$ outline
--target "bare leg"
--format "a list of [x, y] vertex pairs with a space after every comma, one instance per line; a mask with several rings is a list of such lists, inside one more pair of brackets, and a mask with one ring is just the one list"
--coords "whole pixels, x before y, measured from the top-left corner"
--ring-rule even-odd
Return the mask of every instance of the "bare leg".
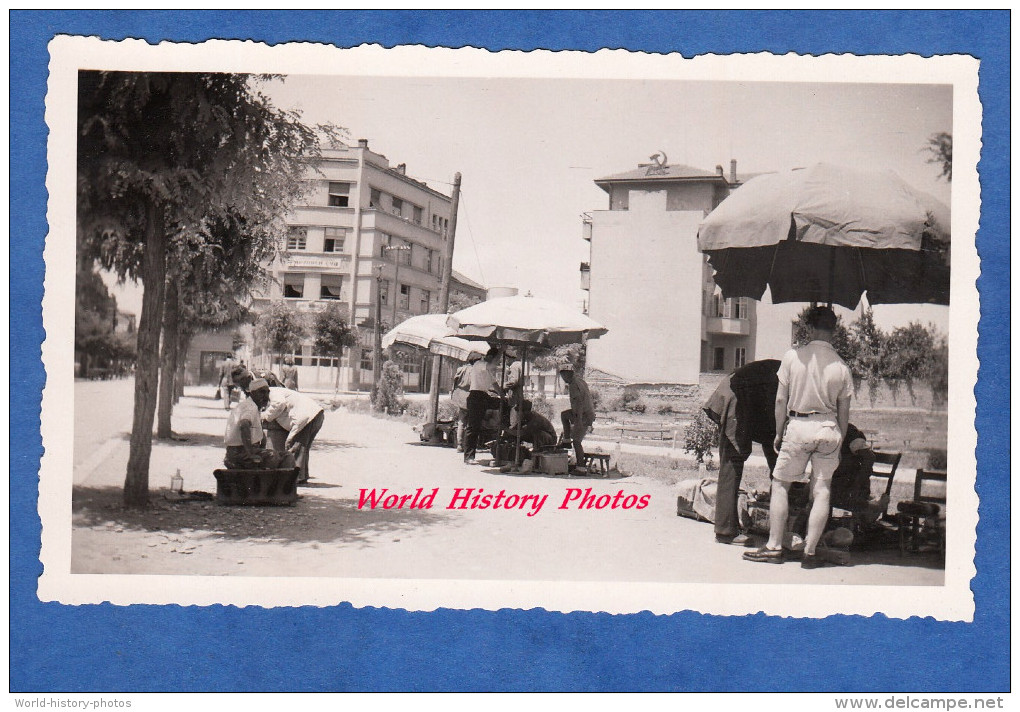
[[766, 547], [772, 549], [778, 549], [782, 548], [789, 510], [789, 483], [774, 479], [772, 483], [770, 504], [769, 523], [769, 537]]
[[829, 481], [812, 478], [812, 504], [808, 521], [808, 527], [805, 542], [804, 553], [810, 555], [815, 554], [816, 547], [823, 533], [831, 513], [830, 508], [831, 491]]

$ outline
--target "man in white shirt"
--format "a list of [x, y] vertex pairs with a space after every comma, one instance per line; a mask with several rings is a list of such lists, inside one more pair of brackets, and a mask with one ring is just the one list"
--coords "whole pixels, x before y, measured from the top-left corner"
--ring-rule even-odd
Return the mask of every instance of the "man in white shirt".
[[256, 390], [254, 381], [250, 389], [250, 395], [262, 410], [262, 419], [267, 422], [275, 422], [289, 432], [284, 446], [287, 452], [294, 454], [299, 471], [297, 483], [306, 483], [309, 478], [309, 455], [312, 443], [322, 426], [324, 419], [324, 411], [318, 402], [306, 395], [284, 388], [270, 388], [262, 382]]
[[464, 448], [464, 463], [469, 464], [477, 464], [475, 457], [479, 438], [486, 411], [499, 402], [492, 394], [499, 392], [499, 374], [496, 363], [499, 352], [496, 348], [490, 348], [484, 358], [472, 364], [468, 375], [469, 391], [467, 401], [467, 418]]
[[[743, 554], [745, 559], [765, 563], [781, 563], [785, 560], [782, 545], [789, 512], [789, 489], [794, 482], [810, 482], [812, 497], [802, 567], [811, 569], [824, 564], [815, 551], [830, 515], [830, 486], [832, 476], [839, 464], [841, 444], [847, 431], [851, 398], [853, 390], [850, 370], [830, 344], [838, 321], [831, 307], [813, 307], [806, 318], [810, 333], [810, 343], [785, 353], [777, 375], [779, 380], [775, 411], [777, 432], [775, 449], [779, 452], [773, 476], [770, 504], [770, 533], [766, 547]], [[807, 463], [811, 462], [811, 475], [806, 474]]]
[[[234, 469], [259, 469], [294, 466], [293, 456], [288, 453], [275, 453], [264, 448], [264, 433], [258, 405], [251, 397], [244, 395], [239, 403], [229, 412], [225, 433], [224, 442], [226, 449], [225, 466]], [[252, 387], [268, 388], [266, 381], [262, 379], [254, 379], [249, 382]]]

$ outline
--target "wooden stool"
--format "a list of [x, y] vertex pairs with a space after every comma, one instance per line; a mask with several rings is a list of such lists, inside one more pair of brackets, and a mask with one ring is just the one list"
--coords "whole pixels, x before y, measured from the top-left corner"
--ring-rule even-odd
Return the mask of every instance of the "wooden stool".
[[608, 477], [610, 455], [606, 454], [585, 454], [584, 459], [584, 467], [588, 470], [589, 474], [593, 474], [597, 470], [603, 478]]

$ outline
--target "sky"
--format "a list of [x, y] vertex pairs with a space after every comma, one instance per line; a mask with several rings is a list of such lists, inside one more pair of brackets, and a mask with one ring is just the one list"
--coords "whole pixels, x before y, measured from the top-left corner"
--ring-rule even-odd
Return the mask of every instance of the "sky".
[[[392, 165], [407, 163], [407, 174], [449, 195], [455, 171], [463, 175], [453, 268], [487, 286], [508, 286], [579, 307], [585, 294], [579, 289], [579, 264], [588, 259], [588, 244], [582, 238], [582, 213], [608, 208], [608, 196], [593, 180], [633, 169], [661, 150], [670, 162], [709, 170], [737, 159], [739, 172], [766, 172], [822, 162], [891, 169], [912, 185], [949, 204], [950, 188], [923, 150], [929, 136], [940, 131], [952, 132], [952, 87], [944, 85], [503, 78], [292, 76], [262, 87], [278, 107], [299, 110], [306, 124], [330, 122], [348, 129], [351, 141], [365, 137], [373, 151], [386, 155]], [[876, 319], [885, 329], [917, 320], [947, 329], [949, 309], [935, 305], [876, 306]], [[130, 308], [135, 298], [121, 289], [123, 307]]]

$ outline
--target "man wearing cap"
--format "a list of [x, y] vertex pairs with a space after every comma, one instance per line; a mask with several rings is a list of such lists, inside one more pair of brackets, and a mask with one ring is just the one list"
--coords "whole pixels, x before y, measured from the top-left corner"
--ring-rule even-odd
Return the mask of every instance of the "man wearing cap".
[[561, 412], [561, 420], [563, 428], [562, 442], [572, 442], [575, 454], [575, 469], [583, 470], [585, 455], [582, 442], [596, 418], [594, 404], [589, 387], [585, 381], [576, 375], [571, 367], [567, 366], [560, 369], [559, 374], [567, 385], [570, 408]]
[[468, 375], [469, 389], [467, 401], [467, 419], [464, 448], [464, 463], [469, 464], [477, 464], [475, 459], [479, 437], [486, 412], [493, 407], [498, 407], [498, 400], [491, 394], [499, 392], [499, 375], [496, 364], [499, 350], [491, 347], [484, 357], [471, 365]]
[[[294, 466], [293, 456], [288, 453], [275, 453], [264, 448], [264, 436], [258, 404], [250, 397], [244, 395], [238, 405], [229, 412], [226, 428], [224, 442], [226, 449], [224, 463], [227, 468], [238, 469], [258, 469]], [[269, 388], [264, 380], [256, 379], [246, 384], [252, 388]], [[281, 458], [280, 454], [285, 454], [286, 458]]]
[[[812, 496], [802, 567], [811, 569], [824, 564], [815, 551], [830, 515], [830, 485], [833, 474], [839, 464], [841, 445], [847, 431], [852, 390], [851, 372], [830, 344], [838, 321], [831, 307], [813, 307], [807, 315], [810, 343], [785, 353], [779, 368], [775, 413], [777, 432], [775, 447], [779, 452], [774, 472], [770, 503], [770, 533], [766, 547], [743, 554], [746, 560], [767, 563], [781, 563], [785, 560], [782, 544], [788, 518], [790, 486], [796, 482], [809, 482]], [[811, 475], [806, 474], [807, 462], [811, 462]]]
[[294, 454], [299, 470], [297, 483], [306, 483], [309, 478], [309, 455], [312, 443], [322, 426], [324, 419], [324, 410], [315, 400], [301, 393], [284, 388], [271, 388], [261, 379], [252, 382], [250, 395], [262, 411], [262, 419], [270, 423], [275, 422], [289, 432], [284, 444], [285, 451]]

